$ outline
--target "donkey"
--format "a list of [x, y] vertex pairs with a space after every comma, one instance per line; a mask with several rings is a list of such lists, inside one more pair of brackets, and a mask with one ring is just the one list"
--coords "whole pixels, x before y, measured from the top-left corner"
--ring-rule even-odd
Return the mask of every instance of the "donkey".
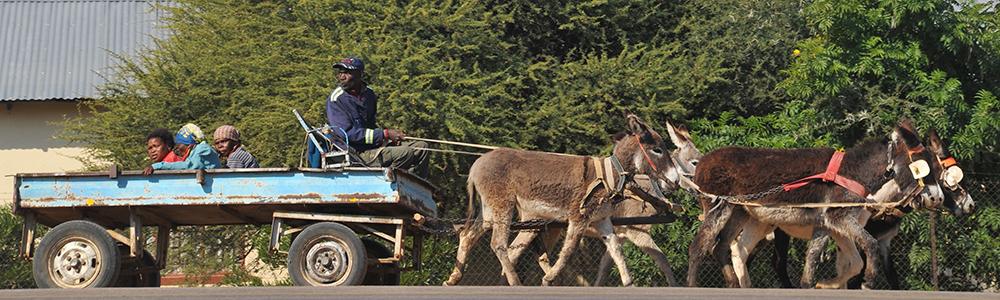
[[[639, 249], [652, 258], [666, 278], [668, 285], [673, 286], [678, 286], [668, 259], [650, 235], [652, 224], [636, 224], [632, 225], [615, 226], [614, 230], [620, 239], [624, 238], [636, 245]], [[693, 176], [697, 164], [702, 155], [693, 142], [688, 131], [685, 127], [676, 127], [667, 122], [667, 132], [676, 148], [671, 155], [675, 164], [682, 176]], [[632, 198], [627, 198], [615, 206], [613, 217], [640, 217], [657, 215], [657, 211], [652, 205], [640, 199]], [[549, 266], [549, 255], [562, 231], [555, 229], [550, 229], [543, 233], [543, 245], [546, 250], [538, 257], [538, 262], [543, 271], [548, 272]], [[601, 259], [594, 285], [598, 286], [602, 285], [612, 262], [612, 255], [610, 251], [606, 251]], [[528, 231], [520, 231], [511, 245], [525, 245], [538, 236], [540, 232]], [[661, 192], [653, 188], [652, 182], [637, 180], [636, 181], [641, 188], [658, 197], [664, 197]], [[510, 262], [517, 262], [525, 247], [514, 247], [510, 253]], [[601, 238], [598, 228], [592, 226], [583, 234], [588, 237]], [[522, 221], [537, 219], [540, 216], [529, 215], [522, 212], [518, 215]], [[613, 137], [616, 142], [624, 138], [624, 134], [620, 134]], [[674, 184], [684, 185], [684, 180]]]
[[[861, 258], [855, 243], [859, 243], [866, 256], [865, 288], [869, 288], [877, 272], [875, 250], [877, 242], [863, 227], [871, 214], [867, 209], [860, 207], [819, 207], [815, 208], [781, 207], [785, 205], [828, 203], [865, 203], [866, 190], [877, 190], [890, 181], [900, 190], [919, 195], [921, 201], [913, 202], [915, 206], [935, 207], [942, 201], [943, 195], [935, 176], [923, 177], [914, 175], [909, 166], [924, 164], [934, 158], [921, 143], [909, 121], [902, 121], [895, 129], [889, 140], [869, 140], [849, 149], [846, 154], [839, 154], [828, 148], [778, 150], [774, 149], [722, 148], [706, 155], [700, 163], [694, 181], [705, 192], [726, 195], [750, 195], [767, 190], [775, 193], [756, 194], [760, 200], [737, 200], [760, 206], [735, 205], [722, 198], [715, 198], [716, 203], [707, 203], [709, 197], [702, 197], [702, 208], [711, 206], [689, 249], [688, 285], [694, 286], [697, 282], [698, 268], [704, 256], [714, 249], [717, 236], [719, 245], [729, 246], [741, 234], [741, 244], [745, 246], [779, 226], [785, 231], [811, 235], [814, 227], [827, 231], [833, 237], [847, 261], [848, 269], [832, 280], [820, 283], [818, 287], [840, 288], [844, 286], [848, 278], [861, 271]], [[826, 172], [821, 174], [824, 181], [795, 189], [793, 185], [783, 184], [823, 171], [825, 164]], [[740, 247], [731, 255], [739, 255], [741, 259], [732, 262], [746, 261], [746, 248]], [[745, 266], [733, 265], [736, 270], [745, 270]], [[838, 172], [834, 162], [842, 163]]]
[[[946, 148], [935, 130], [930, 129], [925, 140], [937, 159], [929, 165], [940, 175], [939, 182], [945, 187], [943, 207], [949, 212], [958, 217], [970, 214], [974, 211], [975, 203], [969, 193], [959, 184], [962, 179], [962, 173], [955, 160]], [[901, 217], [893, 215], [886, 215], [881, 218], [872, 218], [864, 228], [878, 240], [880, 260], [888, 283], [891, 289], [897, 290], [901, 288], [899, 278], [889, 252], [892, 240], [898, 233], [901, 223]], [[787, 272], [787, 262], [789, 243], [789, 235], [781, 230], [776, 230], [774, 242], [775, 246], [774, 263], [773, 268], [778, 275], [779, 283], [784, 287], [792, 287]], [[821, 235], [809, 242], [807, 261], [805, 265], [811, 267], [803, 272], [800, 286], [807, 287], [811, 284], [815, 266], [823, 247], [829, 240], [829, 235]], [[861, 284], [861, 278], [856, 276], [848, 282], [848, 288], [859, 288]]]
[[[550, 285], [564, 267], [577, 245], [585, 229], [593, 225], [598, 229], [621, 274], [623, 283], [630, 284], [631, 278], [627, 270], [610, 218], [614, 213], [614, 204], [620, 200], [625, 188], [641, 193], [631, 179], [633, 174], [647, 175], [653, 183], [666, 190], [675, 189], [670, 183], [678, 181], [679, 175], [660, 135], [646, 125], [636, 115], [627, 115], [629, 136], [616, 142], [611, 156], [603, 159], [599, 158], [528, 151], [503, 148], [486, 153], [474, 162], [470, 170], [467, 186], [469, 197], [469, 220], [461, 231], [455, 266], [445, 285], [455, 285], [460, 281], [468, 253], [484, 232], [492, 230], [491, 246], [510, 285], [520, 285], [520, 281], [509, 258], [508, 251], [509, 228], [515, 207], [519, 214], [537, 216], [547, 220], [567, 222], [566, 237], [556, 262], [543, 278], [542, 285]], [[474, 200], [478, 192], [480, 196], [481, 214], [472, 221]], [[657, 210], [669, 210], [669, 203], [648, 197]]]

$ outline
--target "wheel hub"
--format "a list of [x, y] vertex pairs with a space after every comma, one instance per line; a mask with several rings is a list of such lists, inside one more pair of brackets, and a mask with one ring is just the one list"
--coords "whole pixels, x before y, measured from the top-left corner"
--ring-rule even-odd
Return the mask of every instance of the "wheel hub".
[[325, 284], [335, 282], [341, 279], [346, 272], [348, 263], [346, 250], [343, 245], [335, 241], [325, 241], [314, 244], [307, 253], [305, 264], [308, 276], [316, 282]]
[[74, 288], [87, 286], [97, 277], [99, 260], [99, 256], [95, 246], [88, 241], [70, 241], [62, 246], [52, 259], [51, 270], [50, 275], [55, 283], [61, 286]]

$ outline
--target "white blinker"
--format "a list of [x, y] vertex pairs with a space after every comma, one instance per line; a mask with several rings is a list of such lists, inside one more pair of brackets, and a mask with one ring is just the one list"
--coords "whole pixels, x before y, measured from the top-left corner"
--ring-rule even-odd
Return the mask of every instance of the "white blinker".
[[951, 166], [944, 171], [944, 178], [945, 184], [949, 187], [954, 187], [958, 185], [964, 177], [964, 173], [960, 167], [956, 166]]
[[930, 168], [928, 164], [925, 160], [918, 160], [909, 164], [909, 168], [912, 174], [914, 179], [921, 179], [925, 177], [930, 174]]

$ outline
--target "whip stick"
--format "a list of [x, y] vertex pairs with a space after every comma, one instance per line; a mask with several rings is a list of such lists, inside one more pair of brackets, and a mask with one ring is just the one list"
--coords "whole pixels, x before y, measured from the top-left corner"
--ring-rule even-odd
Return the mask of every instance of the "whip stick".
[[442, 140], [431, 139], [412, 137], [404, 137], [403, 140], [409, 140], [422, 141], [426, 142], [444, 144], [461, 146], [477, 148], [492, 150], [499, 148], [500, 147], [468, 143], [448, 141]]
[[434, 152], [454, 153], [458, 154], [462, 154], [479, 156], [483, 155], [483, 153], [471, 152], [466, 151], [452, 150], [438, 149], [432, 148], [414, 147], [414, 149], [429, 151]]

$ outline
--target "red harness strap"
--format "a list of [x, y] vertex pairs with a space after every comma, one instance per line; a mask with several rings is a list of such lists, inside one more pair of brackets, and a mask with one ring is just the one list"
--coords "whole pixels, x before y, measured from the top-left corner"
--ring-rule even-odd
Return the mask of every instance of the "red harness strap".
[[949, 157], [943, 160], [940, 160], [940, 162], [944, 168], [947, 168], [958, 164], [954, 157]]
[[839, 169], [845, 154], [843, 151], [835, 151], [829, 163], [825, 172], [800, 179], [790, 183], [783, 184], [784, 191], [791, 191], [807, 185], [816, 179], [820, 179], [824, 182], [832, 182], [845, 188], [851, 192], [863, 197], [867, 196], [865, 189], [860, 183], [845, 177], [838, 175]]

